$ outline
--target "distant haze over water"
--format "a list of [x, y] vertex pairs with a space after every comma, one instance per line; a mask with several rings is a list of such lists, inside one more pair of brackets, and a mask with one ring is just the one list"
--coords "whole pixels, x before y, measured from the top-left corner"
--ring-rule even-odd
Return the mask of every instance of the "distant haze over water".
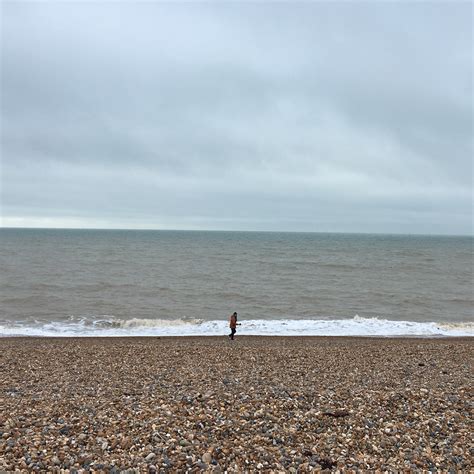
[[4, 229], [0, 230], [1, 291], [0, 296], [0, 335], [24, 334], [53, 335], [133, 335], [226, 334], [227, 318], [232, 311], [238, 311], [242, 324], [237, 334], [432, 335], [473, 335], [473, 237], [291, 233], [235, 232]]

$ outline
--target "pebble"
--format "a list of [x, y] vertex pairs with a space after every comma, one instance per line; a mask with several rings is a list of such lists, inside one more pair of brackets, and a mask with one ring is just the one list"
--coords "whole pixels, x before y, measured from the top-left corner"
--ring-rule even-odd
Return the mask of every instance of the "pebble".
[[94, 339], [0, 338], [0, 379], [6, 389], [0, 392], [0, 471], [100, 472], [123, 473], [160, 472], [302, 472], [317, 471], [382, 472], [403, 471], [474, 472], [474, 466], [469, 447], [471, 442], [473, 341], [469, 338], [423, 339], [242, 337], [230, 346], [225, 338], [134, 338]]

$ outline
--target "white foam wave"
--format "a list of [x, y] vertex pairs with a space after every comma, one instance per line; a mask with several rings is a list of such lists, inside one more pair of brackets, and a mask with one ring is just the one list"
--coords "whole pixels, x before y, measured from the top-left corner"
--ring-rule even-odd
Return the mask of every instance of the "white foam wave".
[[[474, 323], [470, 322], [462, 323], [452, 323], [421, 322], [399, 321], [355, 316], [350, 319], [328, 320], [323, 319], [299, 320], [290, 319], [276, 320], [242, 320], [238, 331], [238, 335], [316, 336], [421, 336], [426, 337], [447, 336], [474, 336]], [[224, 335], [228, 333], [228, 323], [224, 320], [205, 321], [200, 319], [183, 319], [173, 320], [133, 318], [129, 320], [100, 320], [90, 323], [85, 320], [62, 322], [52, 322], [33, 326], [24, 324], [8, 325], [0, 325], [0, 336], [11, 336], [82, 337], [98, 336], [102, 337], [125, 336], [207, 336]]]
[[131, 329], [140, 328], [169, 328], [181, 327], [189, 325], [198, 325], [203, 324], [204, 321], [200, 319], [180, 319], [174, 320], [152, 319], [148, 319], [132, 318], [132, 319], [121, 322], [120, 327], [125, 328], [133, 328]]

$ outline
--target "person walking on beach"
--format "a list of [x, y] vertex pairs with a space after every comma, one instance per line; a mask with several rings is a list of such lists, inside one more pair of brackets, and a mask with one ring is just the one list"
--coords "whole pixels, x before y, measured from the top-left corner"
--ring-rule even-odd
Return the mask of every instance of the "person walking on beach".
[[236, 332], [236, 326], [238, 325], [237, 320], [237, 312], [235, 312], [230, 316], [229, 321], [229, 326], [231, 330], [231, 334], [229, 334], [229, 338], [232, 340], [234, 340], [234, 336]]

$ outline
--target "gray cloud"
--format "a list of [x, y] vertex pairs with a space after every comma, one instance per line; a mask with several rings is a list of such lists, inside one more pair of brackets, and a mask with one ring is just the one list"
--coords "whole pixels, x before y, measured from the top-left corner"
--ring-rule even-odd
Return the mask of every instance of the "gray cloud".
[[455, 233], [472, 233], [472, 6], [468, 3], [386, 3], [217, 4], [5, 2], [2, 9], [2, 225], [86, 226]]

